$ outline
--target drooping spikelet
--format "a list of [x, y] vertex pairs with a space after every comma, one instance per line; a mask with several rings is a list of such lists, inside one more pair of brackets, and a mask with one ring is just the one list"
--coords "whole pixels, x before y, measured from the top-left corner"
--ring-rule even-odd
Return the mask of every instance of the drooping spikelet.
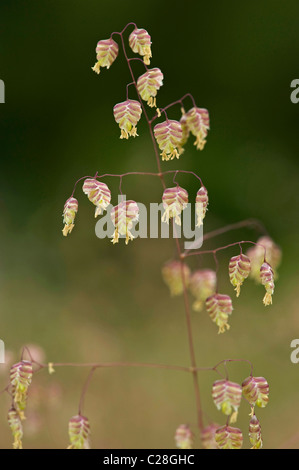
[[242, 433], [240, 429], [226, 425], [221, 427], [216, 431], [215, 435], [215, 439], [219, 449], [241, 449], [243, 442], [243, 437]]
[[194, 143], [198, 150], [202, 150], [206, 143], [206, 139], [207, 135], [210, 125], [209, 114], [207, 110], [203, 108], [193, 107], [185, 114], [184, 121], [189, 130], [196, 138]]
[[161, 151], [162, 160], [172, 160], [175, 158], [179, 158], [180, 154], [181, 142], [183, 133], [181, 125], [178, 121], [172, 120], [167, 120], [163, 122], [158, 124], [154, 128], [154, 134], [158, 144]]
[[260, 268], [263, 263], [265, 258], [272, 268], [274, 273], [274, 278], [278, 277], [277, 276], [277, 269], [281, 261], [282, 253], [279, 247], [271, 238], [267, 236], [263, 236], [258, 239], [256, 245], [248, 249], [246, 254], [250, 258], [251, 264], [251, 270], [250, 277], [259, 283], [260, 281]]
[[128, 244], [129, 240], [135, 239], [130, 230], [132, 229], [134, 222], [138, 221], [139, 215], [139, 210], [138, 206], [136, 202], [132, 200], [122, 202], [113, 208], [111, 212], [111, 219], [115, 229], [112, 240], [113, 244], [118, 243], [119, 239], [119, 235], [126, 236], [125, 243]]
[[236, 422], [237, 417], [238, 413], [238, 409], [240, 405], [242, 396], [242, 387], [238, 384], [225, 379], [220, 379], [222, 380], [215, 381], [212, 388], [212, 397], [217, 409], [222, 411], [226, 416], [231, 416], [230, 423]]
[[66, 202], [64, 206], [63, 214], [63, 219], [64, 227], [62, 231], [63, 235], [66, 236], [73, 230], [75, 217], [77, 212], [78, 212], [78, 201], [74, 197], [70, 197]]
[[263, 377], [254, 377], [250, 376], [244, 380], [242, 384], [242, 388], [243, 394], [246, 399], [253, 408], [256, 405], [262, 408], [266, 406], [269, 400], [269, 386], [267, 380]]
[[90, 429], [89, 420], [85, 417], [81, 415], [77, 415], [72, 417], [69, 421], [68, 427], [68, 431], [70, 443], [67, 449], [89, 449], [89, 445]]
[[137, 131], [137, 124], [139, 121], [141, 116], [142, 110], [141, 106], [139, 102], [135, 100], [126, 100], [126, 101], [116, 104], [113, 109], [114, 117], [116, 122], [118, 123], [121, 130], [121, 139], [128, 139], [130, 135], [134, 137], [138, 136]]
[[222, 333], [229, 329], [231, 327], [228, 323], [228, 317], [232, 312], [233, 308], [231, 298], [227, 295], [219, 294], [217, 293], [207, 298], [205, 304], [208, 312], [213, 322], [215, 322], [219, 329], [218, 333]]
[[218, 449], [218, 446], [216, 442], [215, 437], [216, 430], [220, 428], [219, 424], [213, 423], [212, 423], [207, 426], [201, 431], [201, 439], [202, 447], [205, 449]]
[[189, 284], [190, 276], [191, 272], [188, 266], [184, 263], [177, 261], [170, 261], [163, 266], [162, 271], [162, 276], [165, 283], [166, 283], [170, 290], [171, 295], [174, 296], [182, 294], [184, 289], [184, 285], [182, 277], [182, 272], [183, 272], [186, 288]]
[[189, 426], [185, 424], [181, 424], [176, 430], [175, 435], [175, 439], [176, 447], [180, 449], [192, 449], [193, 447], [193, 434]]
[[102, 214], [102, 211], [106, 210], [111, 200], [111, 193], [108, 187], [105, 183], [97, 181], [96, 179], [90, 179], [85, 180], [82, 188], [83, 192], [87, 195], [89, 200], [96, 206], [95, 213], [95, 217]]
[[203, 220], [205, 217], [209, 200], [208, 198], [208, 194], [207, 190], [203, 185], [198, 191], [196, 197], [196, 205], [197, 225], [195, 226], [199, 227], [203, 224]]
[[11, 367], [10, 372], [10, 376], [11, 392], [13, 399], [14, 407], [18, 412], [21, 419], [25, 419], [24, 413], [26, 406], [28, 393], [28, 389], [31, 383], [33, 374], [32, 363], [29, 361], [22, 360]]
[[152, 68], [154, 69], [149, 69], [142, 75], [138, 78], [137, 82], [137, 86], [138, 92], [143, 100], [147, 102], [150, 107], [156, 107], [156, 96], [158, 91], [163, 84], [163, 78], [164, 78], [163, 74], [159, 68]]
[[150, 58], [152, 57], [151, 46], [151, 38], [148, 32], [144, 29], [136, 27], [132, 32], [129, 37], [129, 45], [133, 52], [137, 53], [142, 56], [143, 56], [143, 60], [146, 65], [150, 65]]
[[263, 447], [263, 443], [261, 433], [261, 428], [260, 423], [258, 419], [254, 413], [250, 420], [249, 427], [249, 436], [250, 442], [252, 446], [251, 449], [260, 449]]
[[208, 269], [204, 270], [198, 270], [192, 273], [189, 286], [190, 291], [196, 300], [193, 304], [193, 309], [196, 311], [201, 311], [203, 307], [203, 304], [207, 298], [211, 296], [215, 292], [217, 281], [216, 272]]
[[92, 68], [93, 72], [94, 70], [98, 75], [100, 72], [100, 67], [106, 67], [108, 70], [112, 64], [115, 60], [118, 54], [119, 48], [117, 43], [111, 38], [99, 41], [96, 48], [97, 60], [96, 64]]
[[231, 258], [229, 264], [229, 276], [231, 284], [235, 287], [236, 295], [238, 298], [240, 294], [240, 289], [245, 279], [249, 276], [251, 267], [250, 260], [247, 256], [242, 253], [239, 255]]
[[16, 409], [12, 407], [9, 411], [8, 414], [8, 422], [14, 439], [13, 446], [14, 449], [22, 449], [23, 428], [19, 413]]
[[261, 282], [265, 287], [266, 293], [263, 299], [263, 302], [265, 306], [272, 304], [272, 296], [274, 292], [274, 274], [271, 266], [266, 262], [264, 262], [261, 267], [260, 270], [260, 276]]
[[177, 225], [181, 225], [181, 220], [180, 216], [182, 211], [187, 207], [188, 201], [188, 192], [184, 189], [178, 186], [171, 188], [166, 188], [163, 193], [162, 200], [165, 211], [162, 217], [162, 222], [169, 223], [169, 218], [174, 218]]

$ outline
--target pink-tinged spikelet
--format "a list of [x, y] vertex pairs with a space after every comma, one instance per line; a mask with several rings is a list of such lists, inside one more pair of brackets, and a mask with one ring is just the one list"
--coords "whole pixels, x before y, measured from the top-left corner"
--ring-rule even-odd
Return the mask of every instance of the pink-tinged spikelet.
[[64, 206], [63, 215], [62, 213], [63, 219], [64, 227], [62, 231], [63, 235], [66, 236], [73, 230], [75, 217], [77, 212], [78, 212], [78, 201], [74, 197], [70, 197], [66, 202]]
[[170, 289], [171, 296], [174, 296], [182, 294], [184, 289], [184, 284], [182, 276], [183, 273], [186, 287], [189, 285], [190, 276], [191, 272], [188, 266], [184, 263], [177, 261], [170, 261], [163, 266], [162, 271], [162, 276], [164, 281]]
[[137, 53], [142, 56], [143, 56], [143, 60], [146, 65], [150, 65], [150, 58], [152, 57], [151, 46], [151, 38], [148, 32], [144, 29], [138, 28], [136, 27], [132, 32], [129, 37], [129, 45], [133, 52]]
[[97, 44], [96, 51], [97, 57], [97, 61], [95, 65], [92, 69], [94, 71], [98, 74], [100, 73], [100, 67], [106, 67], [108, 70], [112, 64], [115, 60], [118, 54], [119, 48], [117, 43], [111, 38], [99, 41]]
[[212, 397], [217, 409], [222, 411], [226, 416], [231, 416], [230, 423], [236, 422], [239, 407], [241, 402], [242, 394], [242, 387], [238, 384], [225, 379], [223, 379], [214, 382], [212, 389]]
[[116, 104], [113, 109], [114, 117], [116, 122], [118, 123], [121, 130], [121, 139], [127, 139], [131, 136], [138, 136], [137, 131], [137, 124], [139, 121], [141, 116], [142, 110], [141, 106], [139, 102], [135, 100], [126, 100], [126, 101]]
[[250, 260], [245, 254], [241, 254], [231, 258], [229, 264], [229, 276], [231, 284], [235, 287], [236, 295], [238, 298], [240, 294], [240, 289], [245, 279], [250, 275], [251, 265]]
[[15, 408], [11, 408], [8, 413], [8, 418], [7, 416], [9, 426], [12, 432], [13, 438], [14, 439], [13, 446], [14, 449], [22, 449], [22, 445], [23, 431], [22, 423], [18, 412]]
[[189, 426], [184, 424], [181, 424], [176, 430], [175, 435], [175, 439], [176, 447], [180, 449], [192, 449], [193, 447], [193, 434]]
[[195, 226], [199, 227], [203, 224], [203, 220], [205, 217], [209, 200], [208, 196], [208, 192], [206, 188], [203, 185], [198, 191], [196, 197], [196, 205], [195, 210], [196, 208], [197, 221], [197, 225]]
[[264, 262], [261, 267], [260, 270], [260, 276], [261, 282], [264, 286], [266, 291], [266, 293], [263, 299], [263, 302], [265, 306], [271, 305], [272, 303], [272, 296], [274, 292], [274, 274], [271, 266], [266, 262]]
[[215, 293], [216, 285], [217, 281], [216, 272], [208, 269], [204, 270], [197, 270], [192, 273], [190, 280], [189, 287], [190, 291], [196, 300], [193, 304], [193, 309], [196, 311], [201, 311], [203, 307], [203, 304], [208, 297]]
[[130, 231], [132, 228], [134, 222], [138, 221], [139, 215], [139, 210], [138, 206], [136, 202], [131, 200], [122, 202], [113, 208], [111, 212], [111, 219], [115, 227], [115, 229], [112, 240], [113, 244], [118, 243], [119, 239], [119, 235], [126, 236], [125, 243], [128, 244], [129, 240], [133, 240], [135, 238]]
[[240, 429], [225, 425], [218, 429], [217, 430], [215, 434], [215, 439], [219, 449], [241, 449], [242, 447], [243, 441], [243, 437], [242, 433]]
[[180, 145], [182, 138], [182, 129], [181, 125], [178, 121], [174, 120], [167, 120], [163, 122], [158, 124], [154, 128], [154, 134], [160, 149], [162, 151], [161, 155], [163, 160], [167, 161], [175, 158], [179, 158], [180, 154]]
[[159, 68], [154, 68], [148, 70], [142, 75], [138, 78], [137, 82], [137, 86], [138, 92], [143, 100], [147, 102], [150, 107], [156, 107], [156, 96], [158, 91], [163, 84], [163, 78], [164, 78], [163, 74]]
[[202, 150], [206, 143], [206, 139], [209, 128], [210, 130], [210, 125], [209, 114], [207, 110], [203, 108], [194, 107], [188, 111], [184, 116], [184, 125], [186, 125], [188, 129], [196, 138], [194, 143], [198, 150]]
[[162, 200], [165, 211], [162, 216], [162, 222], [169, 223], [169, 218], [174, 218], [176, 223], [181, 226], [181, 220], [180, 216], [182, 211], [187, 207], [188, 201], [188, 192], [184, 189], [178, 186], [171, 188], [166, 188], [163, 193]]
[[69, 421], [68, 425], [68, 429], [70, 444], [67, 449], [89, 449], [89, 445], [90, 429], [89, 421], [85, 416], [77, 415], [72, 417]]
[[280, 248], [271, 238], [267, 236], [263, 236], [257, 240], [257, 244], [247, 250], [247, 255], [250, 259], [251, 263], [251, 270], [250, 277], [260, 283], [260, 268], [263, 263], [265, 258], [272, 268], [274, 273], [274, 278], [278, 277], [277, 276], [277, 269], [281, 261], [282, 253]]
[[215, 437], [216, 430], [220, 428], [219, 424], [213, 423], [212, 423], [207, 426], [201, 431], [201, 439], [202, 447], [205, 449], [218, 449], [218, 446], [216, 442]]
[[33, 374], [32, 363], [28, 361], [23, 360], [13, 365], [10, 370], [10, 376], [11, 392], [13, 399], [13, 403], [15, 408], [18, 412], [21, 419], [25, 419], [24, 412], [26, 406], [28, 393], [28, 389], [31, 383]]
[[227, 295], [219, 294], [215, 294], [207, 298], [205, 303], [207, 311], [209, 314], [213, 322], [215, 322], [219, 329], [218, 333], [224, 333], [226, 328], [227, 330], [231, 327], [228, 323], [228, 317], [232, 312], [233, 308], [231, 298]]
[[263, 377], [254, 377], [250, 376], [243, 381], [242, 386], [244, 396], [251, 406], [257, 406], [262, 408], [266, 406], [269, 400], [269, 386], [267, 380]]
[[263, 447], [263, 443], [262, 439], [260, 422], [259, 421], [255, 414], [252, 415], [249, 425], [249, 436], [250, 442], [252, 446], [251, 449], [260, 449]]
[[110, 203], [111, 199], [111, 193], [108, 187], [105, 183], [97, 181], [98, 180], [91, 178], [87, 178], [84, 182], [82, 189], [85, 194], [87, 195], [89, 200], [96, 206], [95, 213], [95, 217], [102, 214], [102, 211], [106, 210]]

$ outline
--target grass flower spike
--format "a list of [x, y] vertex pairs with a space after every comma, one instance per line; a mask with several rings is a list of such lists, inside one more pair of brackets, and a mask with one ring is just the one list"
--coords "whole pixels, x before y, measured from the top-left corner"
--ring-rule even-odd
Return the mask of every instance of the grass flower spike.
[[13, 446], [14, 449], [22, 449], [22, 445], [23, 431], [22, 423], [18, 412], [15, 408], [11, 408], [8, 413], [8, 422], [14, 439]]
[[196, 208], [197, 221], [197, 225], [195, 226], [199, 227], [203, 224], [203, 220], [205, 217], [209, 200], [208, 198], [208, 194], [207, 190], [203, 185], [198, 191], [196, 197], [196, 205], [195, 210]]
[[231, 416], [230, 423], [236, 422], [238, 413], [238, 409], [240, 405], [242, 396], [242, 387], [238, 384], [225, 379], [223, 379], [214, 382], [212, 389], [212, 397], [217, 409], [222, 411], [226, 416]]
[[227, 295], [219, 294], [217, 293], [207, 298], [205, 303], [207, 311], [209, 314], [212, 320], [219, 328], [218, 333], [224, 333], [227, 328], [227, 330], [231, 327], [228, 323], [228, 318], [232, 311], [233, 310], [231, 298]]
[[218, 429], [215, 434], [215, 439], [219, 449], [241, 449], [242, 447], [243, 441], [243, 437], [242, 433], [240, 429], [236, 428], [227, 425]]
[[185, 282], [187, 286], [189, 283], [191, 273], [189, 268], [186, 264], [182, 264], [178, 261], [170, 261], [163, 266], [162, 271], [162, 276], [164, 281], [168, 286], [170, 290], [171, 296], [174, 296], [182, 294], [184, 289], [184, 284], [182, 278], [182, 270], [183, 270]]
[[14, 407], [19, 413], [21, 419], [25, 419], [24, 412], [26, 405], [27, 401], [28, 389], [31, 383], [32, 379], [33, 371], [31, 362], [23, 360], [13, 365], [10, 370], [10, 377], [11, 391], [13, 399]]
[[274, 278], [278, 277], [277, 276], [277, 269], [280, 264], [282, 255], [281, 250], [277, 244], [268, 236], [263, 236], [258, 239], [256, 245], [248, 249], [246, 254], [250, 258], [251, 264], [251, 270], [250, 277], [260, 283], [260, 268], [263, 263], [265, 258], [272, 268], [274, 273]]
[[192, 273], [189, 286], [190, 291], [196, 300], [193, 304], [193, 309], [196, 311], [201, 311], [204, 303], [206, 299], [215, 293], [216, 285], [217, 283], [216, 272], [211, 270], [205, 269], [207, 270], [198, 270]]
[[134, 222], [138, 221], [139, 215], [139, 209], [137, 203], [134, 201], [130, 200], [128, 201], [124, 201], [119, 204], [112, 209], [111, 214], [111, 219], [115, 227], [114, 234], [112, 240], [113, 244], [118, 243], [119, 239], [119, 235], [125, 236], [125, 243], [128, 244], [129, 240], [135, 239], [130, 230], [132, 229]]
[[175, 435], [175, 439], [176, 447], [180, 449], [192, 449], [193, 447], [193, 434], [188, 425], [183, 424], [179, 426], [176, 430]]
[[97, 181], [96, 179], [85, 179], [83, 186], [83, 192], [87, 195], [89, 200], [96, 206], [95, 213], [95, 217], [102, 214], [102, 211], [106, 210], [110, 203], [111, 199], [111, 193], [108, 187], [105, 183]]
[[256, 377], [250, 376], [243, 381], [242, 386], [243, 395], [249, 403], [253, 408], [256, 404], [259, 407], [264, 408], [267, 404], [269, 400], [269, 386], [267, 380], [263, 377]]
[[66, 236], [70, 233], [72, 232], [74, 226], [74, 222], [76, 214], [78, 211], [78, 201], [74, 197], [70, 197], [66, 202], [64, 206], [63, 215], [63, 219], [64, 227], [62, 231], [63, 235]]
[[163, 160], [167, 161], [175, 158], [179, 158], [180, 155], [181, 143], [183, 135], [182, 128], [181, 124], [175, 120], [167, 120], [163, 122], [158, 124], [154, 128], [154, 134], [160, 149], [162, 151], [161, 155]]
[[263, 299], [263, 302], [265, 306], [271, 305], [272, 303], [272, 296], [274, 292], [274, 274], [271, 266], [266, 262], [264, 262], [261, 267], [260, 270], [260, 278], [262, 283], [265, 287], [266, 291], [266, 293]]
[[108, 70], [112, 64], [115, 60], [118, 54], [119, 48], [117, 43], [111, 38], [106, 40], [102, 40], [97, 43], [96, 51], [97, 57], [97, 61], [95, 65], [92, 69], [94, 71], [98, 74], [100, 74], [100, 68], [105, 66]]
[[130, 35], [129, 38], [129, 45], [133, 52], [137, 53], [142, 56], [143, 56], [143, 60], [146, 65], [150, 65], [150, 58], [152, 57], [151, 46], [151, 38], [148, 32], [144, 29], [140, 29], [136, 27]]
[[163, 74], [159, 68], [152, 68], [154, 69], [149, 69], [142, 75], [138, 78], [137, 82], [137, 86], [138, 92], [143, 100], [147, 102], [150, 107], [156, 107], [156, 96], [158, 91], [163, 84], [163, 78], [164, 78]]
[[188, 192], [184, 189], [179, 186], [175, 186], [177, 187], [169, 188], [165, 189], [162, 196], [163, 206], [165, 210], [164, 214], [162, 216], [162, 222], [169, 223], [169, 218], [174, 218], [176, 224], [181, 226], [181, 220], [180, 216], [182, 211], [187, 207], [188, 201]]
[[219, 425], [215, 423], [211, 423], [202, 430], [201, 435], [201, 439], [202, 447], [205, 449], [218, 449], [218, 446], [215, 439], [215, 435], [216, 431], [221, 427]]
[[245, 279], [249, 276], [251, 267], [250, 260], [246, 255], [242, 254], [231, 258], [229, 264], [229, 276], [231, 284], [235, 287], [236, 295], [238, 298], [240, 294], [240, 289]]
[[72, 417], [69, 421], [68, 427], [68, 431], [70, 443], [67, 449], [89, 449], [89, 444], [90, 428], [89, 421], [86, 417], [79, 415]]
[[249, 436], [250, 442], [252, 446], [251, 449], [260, 449], [263, 447], [263, 443], [261, 433], [261, 428], [260, 423], [257, 417], [256, 417], [254, 413], [250, 420], [249, 427]]
[[137, 124], [141, 117], [142, 109], [139, 101], [133, 100], [126, 100], [126, 101], [116, 104], [113, 109], [114, 117], [116, 122], [118, 123], [121, 130], [121, 139], [128, 139], [130, 135], [134, 137], [138, 136], [137, 131]]
[[206, 139], [209, 128], [210, 130], [210, 125], [209, 114], [207, 110], [202, 108], [194, 107], [186, 113], [184, 118], [184, 122], [187, 126], [189, 130], [196, 138], [194, 143], [198, 150], [203, 150], [206, 143]]

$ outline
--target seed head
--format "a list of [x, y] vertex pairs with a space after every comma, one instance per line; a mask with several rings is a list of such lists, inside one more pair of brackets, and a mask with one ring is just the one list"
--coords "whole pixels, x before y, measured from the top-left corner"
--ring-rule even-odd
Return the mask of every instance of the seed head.
[[260, 423], [258, 419], [254, 413], [250, 420], [249, 427], [249, 436], [250, 442], [252, 446], [251, 449], [260, 449], [263, 447], [263, 443], [261, 433], [261, 428]]
[[205, 217], [209, 200], [208, 198], [208, 194], [207, 190], [203, 185], [198, 191], [196, 197], [196, 205], [197, 225], [195, 226], [199, 227], [203, 224], [203, 220]]
[[85, 179], [84, 183], [82, 188], [84, 193], [87, 195], [89, 200], [96, 206], [95, 213], [95, 217], [102, 214], [102, 211], [106, 210], [111, 200], [111, 193], [108, 187], [105, 183], [97, 181], [96, 179]]
[[69, 420], [68, 429], [70, 444], [67, 449], [89, 449], [89, 445], [90, 429], [89, 421], [86, 417], [79, 415], [74, 416]]
[[241, 449], [243, 442], [243, 437], [242, 433], [240, 429], [226, 425], [221, 427], [216, 431], [215, 435], [215, 439], [219, 449]]
[[139, 210], [138, 206], [136, 202], [131, 200], [122, 202], [113, 208], [111, 212], [111, 219], [115, 227], [115, 229], [112, 240], [113, 244], [118, 243], [119, 239], [119, 235], [126, 236], [125, 243], [128, 244], [129, 240], [133, 240], [135, 238], [130, 231], [132, 228], [134, 222], [138, 221], [139, 215]]
[[266, 262], [264, 262], [261, 267], [260, 270], [260, 275], [261, 283], [265, 286], [266, 292], [266, 293], [263, 299], [263, 302], [265, 306], [272, 304], [272, 296], [274, 292], [274, 274], [271, 266]]
[[138, 92], [143, 100], [148, 102], [146, 103], [151, 107], [156, 107], [156, 96], [158, 91], [163, 84], [163, 78], [164, 78], [163, 74], [159, 68], [154, 68], [148, 70], [142, 75], [138, 78], [137, 82], [137, 86]]
[[118, 54], [119, 48], [117, 43], [111, 38], [99, 41], [97, 44], [96, 51], [97, 57], [97, 61], [95, 65], [92, 69], [94, 71], [98, 74], [100, 73], [100, 67], [106, 67], [108, 70], [112, 64], [115, 60]]
[[243, 395], [249, 403], [251, 405], [254, 407], [256, 405], [262, 408], [266, 406], [269, 400], [269, 387], [268, 383], [264, 377], [254, 377], [250, 376], [243, 381], [242, 386]]
[[66, 202], [64, 206], [63, 215], [63, 219], [64, 227], [62, 231], [63, 235], [66, 236], [73, 230], [74, 225], [74, 221], [76, 214], [78, 211], [78, 202], [76, 198], [70, 197]]
[[182, 129], [180, 122], [173, 120], [167, 120], [163, 122], [158, 124], [154, 128], [154, 134], [161, 151], [162, 160], [172, 160], [175, 158], [179, 158], [180, 154], [181, 143], [183, 134]]
[[14, 439], [13, 446], [14, 449], [22, 449], [23, 428], [19, 413], [18, 412], [15, 408], [11, 408], [8, 413], [8, 422]]
[[21, 419], [25, 419], [24, 412], [26, 406], [28, 393], [28, 389], [31, 383], [32, 379], [33, 371], [31, 362], [23, 360], [13, 365], [10, 370], [10, 377], [11, 391], [13, 399], [14, 407], [19, 413]]
[[245, 279], [249, 276], [251, 267], [250, 260], [247, 256], [242, 253], [241, 255], [235, 256], [230, 259], [229, 266], [229, 276], [231, 284], [235, 287], [236, 295], [238, 298], [240, 294], [240, 289]]
[[280, 265], [282, 254], [281, 250], [277, 244], [268, 236], [264, 236], [257, 239], [257, 244], [250, 248], [248, 250], [246, 254], [250, 258], [251, 264], [251, 270], [250, 277], [260, 283], [260, 268], [263, 263], [265, 258], [272, 268], [274, 273], [274, 278], [278, 277], [277, 276], [277, 269]]
[[143, 56], [143, 60], [146, 65], [150, 65], [150, 58], [152, 57], [151, 46], [151, 38], [148, 32], [144, 29], [135, 28], [129, 37], [129, 45], [133, 52], [137, 53], [142, 56]]
[[210, 130], [210, 125], [209, 114], [207, 110], [203, 108], [193, 107], [184, 115], [184, 124], [188, 129], [196, 138], [194, 143], [198, 150], [203, 150], [206, 143], [206, 139], [209, 128]]
[[184, 285], [182, 277], [182, 269], [184, 277], [186, 286], [190, 285], [189, 284], [190, 276], [191, 273], [189, 267], [184, 263], [177, 261], [170, 261], [163, 266], [162, 271], [162, 276], [164, 281], [168, 286], [170, 290], [171, 296], [176, 296], [182, 294], [184, 289]]
[[169, 223], [169, 218], [174, 218], [176, 223], [181, 226], [181, 220], [180, 216], [182, 211], [187, 207], [188, 201], [188, 192], [184, 189], [179, 186], [175, 186], [177, 187], [169, 188], [165, 189], [162, 196], [163, 206], [165, 210], [164, 214], [162, 216], [162, 222]]
[[215, 322], [219, 329], [218, 333], [224, 333], [226, 328], [227, 330], [231, 327], [228, 323], [228, 317], [232, 312], [233, 308], [231, 298], [227, 295], [219, 294], [217, 293], [207, 298], [205, 302], [206, 308], [213, 322]]
[[207, 426], [202, 430], [201, 435], [201, 442], [204, 449], [218, 449], [218, 446], [215, 439], [215, 434], [216, 430], [220, 427], [219, 425], [215, 423], [211, 423], [211, 424]]
[[142, 111], [141, 105], [138, 101], [134, 100], [126, 100], [126, 101], [116, 104], [113, 109], [114, 117], [116, 122], [118, 123], [121, 130], [121, 139], [128, 139], [130, 135], [134, 137], [138, 136], [137, 131], [137, 124], [140, 119]]
[[189, 426], [184, 424], [181, 424], [176, 430], [175, 435], [175, 439], [176, 447], [180, 449], [192, 449], [193, 447], [193, 435], [191, 430]]
[[192, 273], [190, 280], [189, 288], [191, 293], [197, 299], [193, 304], [193, 309], [196, 311], [201, 311], [203, 307], [203, 303], [204, 303], [206, 299], [214, 293], [216, 288], [217, 280], [215, 271], [210, 270], [206, 269], [207, 270], [198, 270]]
[[212, 389], [212, 396], [217, 409], [222, 411], [226, 416], [231, 416], [230, 423], [236, 422], [238, 413], [238, 409], [240, 405], [242, 396], [242, 387], [238, 384], [225, 379], [223, 379], [214, 382]]

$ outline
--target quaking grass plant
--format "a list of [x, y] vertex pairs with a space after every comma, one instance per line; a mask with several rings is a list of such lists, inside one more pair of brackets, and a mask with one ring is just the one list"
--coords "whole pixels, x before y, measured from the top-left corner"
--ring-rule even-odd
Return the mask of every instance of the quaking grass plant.
[[[89, 373], [82, 390], [77, 414], [70, 418], [68, 427], [70, 444], [69, 448], [76, 449], [89, 448], [90, 427], [88, 418], [83, 415], [83, 403], [89, 385], [96, 370], [102, 367], [135, 367], [168, 369], [191, 374], [193, 379], [198, 433], [202, 448], [213, 449], [240, 449], [243, 444], [243, 432], [236, 425], [238, 413], [242, 398], [250, 407], [250, 417], [247, 431], [252, 450], [263, 447], [260, 422], [255, 409], [266, 407], [269, 397], [269, 386], [265, 377], [255, 377], [252, 363], [245, 359], [224, 359], [213, 367], [198, 367], [196, 359], [189, 294], [194, 297], [192, 308], [196, 311], [205, 310], [217, 327], [220, 335], [230, 329], [229, 320], [233, 310], [233, 303], [230, 295], [218, 292], [218, 252], [233, 247], [237, 250], [228, 265], [228, 276], [238, 298], [244, 281], [250, 277], [265, 287], [264, 306], [271, 305], [277, 268], [281, 258], [280, 249], [269, 236], [260, 222], [250, 219], [206, 233], [203, 237], [203, 241], [213, 238], [226, 232], [245, 227], [254, 227], [262, 235], [257, 241], [243, 240], [209, 250], [183, 250], [178, 237], [174, 237], [177, 255], [175, 259], [166, 262], [162, 268], [162, 276], [173, 296], [182, 295], [187, 329], [187, 338], [190, 355], [190, 366], [131, 362], [78, 364], [56, 363], [43, 364], [35, 359], [28, 348], [24, 348], [20, 362], [13, 365], [10, 371], [10, 382], [4, 390], [11, 395], [12, 403], [8, 415], [8, 422], [12, 432], [14, 448], [22, 448], [23, 427], [22, 423], [25, 416], [28, 391], [34, 374], [41, 369], [48, 368], [49, 373], [53, 373], [56, 367], [81, 366], [89, 368]], [[112, 33], [109, 39], [99, 41], [96, 48], [97, 61], [93, 69], [98, 75], [104, 67], [109, 69], [116, 59], [120, 50], [124, 55], [132, 80], [126, 87], [126, 99], [113, 107], [114, 118], [120, 129], [120, 139], [127, 139], [138, 136], [137, 125], [142, 116], [146, 120], [153, 147], [157, 168], [157, 172], [143, 172], [133, 171], [123, 174], [98, 174], [81, 178], [75, 184], [72, 194], [66, 201], [63, 212], [64, 227], [62, 231], [65, 237], [72, 232], [78, 208], [78, 201], [74, 196], [78, 183], [83, 181], [83, 191], [95, 207], [95, 217], [101, 216], [109, 207], [112, 197], [110, 189], [104, 181], [107, 177], [119, 178], [120, 190], [122, 181], [127, 175], [145, 176], [159, 178], [161, 182], [163, 208], [162, 223], [168, 223], [173, 220], [173, 231], [181, 222], [181, 216], [189, 201], [188, 192], [175, 181], [183, 173], [188, 173], [197, 179], [199, 187], [194, 201], [198, 227], [202, 226], [209, 202], [208, 191], [199, 176], [190, 170], [162, 170], [162, 164], [166, 166], [168, 161], [182, 158], [185, 143], [193, 136], [196, 149], [203, 151], [210, 126], [208, 109], [198, 107], [193, 96], [189, 93], [165, 107], [157, 107], [157, 94], [163, 83], [163, 73], [158, 67], [151, 67], [152, 51], [150, 34], [144, 29], [138, 28], [135, 23], [128, 23], [122, 31]], [[134, 237], [131, 231], [138, 221], [140, 206], [133, 200], [122, 200], [109, 212], [114, 229], [112, 240], [113, 244], [119, 243], [123, 237], [127, 245]], [[205, 422], [198, 381], [199, 371], [215, 371], [219, 378], [213, 383], [211, 394], [215, 405], [219, 411], [219, 423]], [[175, 431], [175, 445], [181, 449], [190, 449], [193, 445], [194, 430], [187, 424], [180, 424]], [[250, 366], [250, 375], [240, 384], [229, 380], [227, 364], [238, 360]], [[215, 262], [215, 269], [198, 269], [192, 272], [188, 264], [189, 257], [211, 254]], [[181, 108], [181, 117], [179, 121], [169, 118], [168, 113], [175, 105]], [[137, 78], [133, 70], [135, 61], [143, 62], [145, 72]], [[172, 175], [175, 186], [169, 187], [166, 179]], [[128, 45], [131, 51], [138, 55], [133, 57], [128, 56]], [[251, 245], [247, 252], [243, 254], [243, 245]], [[134, 88], [134, 99], [128, 95]], [[125, 38], [129, 28], [128, 44]], [[24, 359], [25, 351], [29, 357]]]

